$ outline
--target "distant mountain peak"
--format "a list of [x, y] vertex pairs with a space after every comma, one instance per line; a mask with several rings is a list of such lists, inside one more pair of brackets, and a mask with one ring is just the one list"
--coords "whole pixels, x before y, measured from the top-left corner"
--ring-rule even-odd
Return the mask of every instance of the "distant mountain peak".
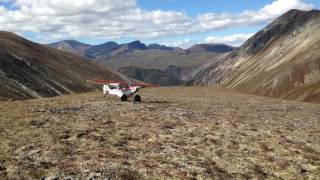
[[78, 41], [73, 39], [68, 39], [70, 40], [64, 40], [61, 42], [74, 43], [79, 43], [84, 44]]
[[120, 45], [116, 43], [117, 42], [111, 41], [109, 41], [102, 44], [103, 45]]
[[144, 43], [140, 43], [142, 42], [138, 40], [131, 42], [125, 45], [130, 49], [134, 49], [145, 50], [147, 49], [147, 47]]
[[50, 44], [52, 45], [67, 44], [71, 45], [72, 46], [90, 46], [87, 44], [83, 43], [76, 40], [71, 39], [69, 40], [64, 40], [54, 43]]
[[119, 48], [120, 46], [120, 45], [112, 41], [110, 41], [103, 44], [97, 45], [92, 46], [85, 51], [86, 56], [92, 58], [90, 57], [94, 58], [98, 56], [103, 54], [108, 53]]

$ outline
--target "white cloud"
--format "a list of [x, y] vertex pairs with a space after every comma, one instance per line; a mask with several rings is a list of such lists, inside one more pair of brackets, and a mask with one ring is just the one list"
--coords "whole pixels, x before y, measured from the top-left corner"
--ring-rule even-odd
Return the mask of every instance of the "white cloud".
[[223, 13], [218, 14], [212, 13], [202, 14], [195, 18], [187, 16], [186, 13], [177, 11], [165, 11], [161, 10], [147, 11], [138, 7], [137, 0], [127, 0], [123, 1], [115, 0], [0, 0], [1, 2], [8, 1], [12, 1], [15, 10], [8, 9], [0, 6], [0, 29], [15, 32], [34, 32], [39, 34], [39, 37], [47, 41], [54, 40], [61, 38], [87, 38], [110, 39], [122, 38], [127, 37], [141, 39], [149, 39], [169, 35], [177, 35], [204, 32], [210, 32], [221, 29], [237, 26], [244, 26], [265, 23], [277, 17], [288, 10], [293, 8], [306, 10], [312, 8], [312, 5], [304, 3], [303, 0], [277, 0], [256, 11], [247, 11], [237, 14]]
[[223, 37], [215, 36], [210, 36], [206, 38], [205, 37], [204, 43], [224, 44], [232, 45], [234, 46], [238, 46], [242, 44], [247, 40], [255, 34], [233, 34], [235, 35], [221, 36]]
[[5, 8], [0, 6], [0, 14], [5, 12], [7, 10]]
[[196, 20], [198, 21], [200, 26], [199, 30], [221, 29], [226, 28], [231, 26], [250, 25], [254, 25], [268, 22], [274, 19], [291, 9], [309, 10], [315, 7], [313, 5], [304, 3], [303, 0], [276, 0], [271, 3], [256, 11], [245, 11], [239, 14], [234, 14], [226, 13], [220, 14], [210, 13], [199, 15]]
[[189, 48], [190, 47], [195, 43], [193, 42], [189, 39], [182, 39], [184, 40], [180, 40], [172, 42], [168, 42], [160, 43], [166, 46], [173, 47]]

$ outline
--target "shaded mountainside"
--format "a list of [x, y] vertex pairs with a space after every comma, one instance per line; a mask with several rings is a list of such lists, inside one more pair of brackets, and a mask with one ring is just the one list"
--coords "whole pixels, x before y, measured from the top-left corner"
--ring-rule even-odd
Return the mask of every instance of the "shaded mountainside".
[[[104, 64], [115, 69], [119, 70], [121, 69], [123, 74], [127, 71], [128, 67], [135, 69], [137, 68], [145, 70], [146, 76], [155, 77], [161, 72], [166, 72], [169, 68], [170, 72], [170, 82], [168, 83], [166, 78], [162, 79], [157, 83], [160, 85], [165, 85], [172, 84], [171, 79], [179, 79], [175, 82], [183, 82], [191, 79], [195, 73], [195, 71], [202, 65], [227, 53], [231, 52], [235, 48], [221, 44], [204, 44], [196, 45], [188, 49], [175, 48], [157, 44], [151, 44], [147, 46], [139, 41], [135, 41], [127, 44], [117, 44], [113, 42], [108, 42], [101, 45], [96, 45], [88, 47], [81, 52], [77, 52], [77, 50], [70, 50], [66, 48], [63, 50], [94, 59], [100, 64]], [[54, 44], [64, 44], [65, 40]], [[126, 73], [130, 78], [134, 78], [134, 76], [130, 77], [131, 73]], [[176, 73], [171, 73], [172, 69]], [[63, 49], [64, 46], [59, 46]]]
[[154, 49], [163, 50], [167, 50], [169, 51], [172, 50], [170, 51], [177, 50], [180, 48], [168, 47], [163, 45], [155, 44], [151, 44], [147, 46], [149, 50], [150, 49]]
[[122, 74], [123, 74], [128, 77], [145, 82], [153, 84], [160, 84], [164, 86], [175, 86], [180, 85], [184, 82], [178, 78], [174, 75], [158, 69], [149, 69], [139, 68], [135, 66], [128, 66], [126, 67], [121, 67], [117, 70]]
[[122, 67], [130, 66], [134, 66], [145, 69], [157, 69], [163, 71], [169, 67], [174, 67], [181, 70], [179, 74], [178, 73], [176, 77], [182, 80], [187, 80], [191, 79], [194, 73], [201, 65], [205, 64], [211, 60], [219, 57], [223, 54], [219, 53], [209, 52], [190, 52], [183, 50], [171, 51], [167, 51], [151, 49], [152, 50], [143, 50], [145, 51], [138, 50], [128, 53], [123, 53], [108, 55], [101, 57], [97, 58], [97, 62], [118, 69]]
[[86, 54], [84, 53], [89, 47], [90, 49], [90, 45], [86, 44], [73, 40], [65, 40], [63, 41], [51, 44], [50, 46], [58, 49], [73, 53], [73, 54], [84, 55]]
[[86, 51], [83, 52], [86, 57], [90, 58], [94, 58], [101, 55], [108, 53], [114, 50], [119, 48], [120, 47], [117, 43], [113, 42], [108, 42], [100, 45], [92, 46], [91, 46], [84, 50]]
[[221, 53], [225, 53], [233, 51], [236, 48], [227, 45], [221, 44], [197, 44], [193, 46], [186, 50], [189, 52], [210, 52]]
[[87, 79], [96, 78], [105, 78], [117, 80], [121, 80], [120, 76], [104, 67], [81, 57], [29, 41], [9, 32], [0, 32], [0, 100], [15, 99], [22, 99], [37, 98], [60, 95], [68, 93], [89, 91], [94, 89], [95, 87], [86, 82]]
[[320, 96], [320, 11], [316, 10], [306, 12], [298, 10], [290, 10], [251, 38], [239, 48], [224, 58], [221, 59], [200, 70], [193, 80], [193, 84], [202, 85], [215, 85], [238, 89], [244, 92], [258, 94], [268, 96], [286, 98], [296, 100], [312, 101], [319, 102]]

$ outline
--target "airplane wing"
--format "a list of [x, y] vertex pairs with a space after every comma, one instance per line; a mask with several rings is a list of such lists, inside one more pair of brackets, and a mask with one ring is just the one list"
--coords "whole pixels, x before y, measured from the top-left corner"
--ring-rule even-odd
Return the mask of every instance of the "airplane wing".
[[129, 84], [126, 82], [116, 81], [110, 80], [106, 80], [95, 79], [91, 80], [87, 80], [87, 82], [94, 84], [104, 84], [102, 85], [107, 84], [114, 83], [125, 84]]
[[130, 86], [139, 86], [144, 88], [153, 87], [159, 87], [159, 86], [151, 84], [143, 83], [132, 83], [134, 84], [130, 84]]
[[[116, 83], [120, 84], [129, 85], [129, 83], [127, 82], [116, 81], [110, 80], [106, 80], [94, 79], [92, 80], [87, 80], [87, 82], [95, 84], [100, 84], [104, 85], [105, 84]], [[139, 86], [144, 88], [151, 87], [159, 87], [159, 86], [151, 84], [145, 83], [130, 83], [130, 86]]]

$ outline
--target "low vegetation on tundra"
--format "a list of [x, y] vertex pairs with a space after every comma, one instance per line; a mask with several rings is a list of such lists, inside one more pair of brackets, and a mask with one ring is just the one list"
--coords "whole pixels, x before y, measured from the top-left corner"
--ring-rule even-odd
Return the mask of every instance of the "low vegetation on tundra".
[[320, 177], [320, 104], [296, 102], [242, 94], [220, 89], [192, 87], [173, 87], [171, 88], [151, 88], [142, 92], [143, 103], [120, 102], [118, 98], [112, 97], [103, 98], [100, 92], [69, 95], [53, 98], [11, 102], [0, 102], [0, 179], [52, 179], [56, 178], [65, 179], [69, 178], [80, 179], [215, 179], [316, 179]]

